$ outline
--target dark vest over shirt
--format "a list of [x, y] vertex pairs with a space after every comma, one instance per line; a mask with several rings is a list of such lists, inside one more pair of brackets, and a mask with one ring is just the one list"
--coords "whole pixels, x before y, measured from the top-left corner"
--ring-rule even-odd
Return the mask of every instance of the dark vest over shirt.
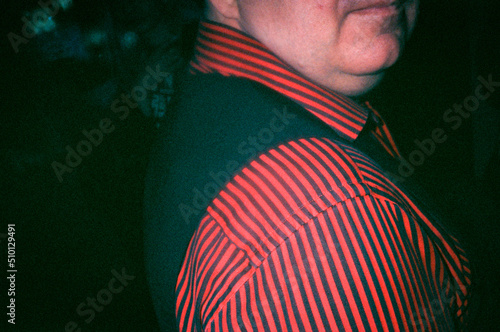
[[[330, 127], [299, 105], [278, 93], [260, 84], [246, 79], [210, 74], [190, 76], [185, 80], [175, 115], [170, 123], [166, 125], [153, 152], [150, 163], [145, 196], [146, 242], [146, 263], [153, 300], [163, 330], [175, 330], [175, 288], [178, 276], [189, 242], [208, 206], [216, 194], [230, 178], [259, 154], [284, 142], [311, 137], [323, 137], [349, 145], [365, 153], [390, 174], [397, 174], [398, 163], [386, 153], [368, 130], [364, 130], [357, 140], [349, 142], [338, 136]], [[401, 186], [428, 215], [433, 214], [425, 196], [409, 178]], [[272, 131], [272, 140], [261, 151], [249, 143], [249, 138], [272, 126], [283, 129]]]

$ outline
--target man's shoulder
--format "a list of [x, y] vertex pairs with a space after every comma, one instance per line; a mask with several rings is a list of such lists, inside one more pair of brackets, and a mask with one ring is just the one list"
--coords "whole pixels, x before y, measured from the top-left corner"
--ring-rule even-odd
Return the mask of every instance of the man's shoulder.
[[181, 99], [184, 103], [187, 99], [191, 101], [196, 100], [200, 101], [201, 96], [206, 104], [211, 103], [220, 104], [221, 102], [236, 103], [244, 105], [248, 102], [255, 102], [255, 97], [263, 98], [267, 102], [289, 102], [289, 99], [260, 83], [242, 77], [226, 76], [216, 73], [206, 74], [188, 75], [183, 78], [180, 88]]
[[240, 127], [257, 127], [265, 122], [264, 116], [272, 115], [273, 109], [281, 109], [285, 107], [296, 110], [302, 108], [289, 99], [263, 85], [247, 79], [235, 77], [228, 77], [217, 74], [202, 74], [187, 76], [181, 85], [174, 123], [174, 126], [190, 125], [200, 130], [207, 130], [240, 131]]
[[306, 110], [296, 103], [263, 85], [244, 78], [226, 77], [219, 74], [201, 74], [187, 77], [180, 88], [178, 100], [170, 123], [164, 133], [160, 135], [160, 139], [170, 142], [165, 148], [175, 162], [184, 164], [193, 161], [205, 163], [205, 169], [218, 169], [225, 167], [228, 161], [236, 161], [241, 165], [261, 152], [291, 138], [302, 136], [301, 124], [308, 115]]

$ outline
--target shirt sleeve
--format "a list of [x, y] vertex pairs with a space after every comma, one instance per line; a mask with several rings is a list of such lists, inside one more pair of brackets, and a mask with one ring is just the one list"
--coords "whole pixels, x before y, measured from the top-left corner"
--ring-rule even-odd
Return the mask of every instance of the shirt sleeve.
[[450, 272], [450, 258], [443, 254], [442, 243], [422, 225], [418, 212], [408, 210], [409, 205], [398, 201], [398, 196], [382, 195], [383, 191], [371, 187], [366, 175], [339, 144], [327, 140], [307, 139], [290, 142], [267, 152], [238, 173], [213, 201], [192, 240], [177, 283], [177, 316], [181, 331], [362, 331], [421, 330], [442, 331], [455, 330], [457, 294], [464, 291], [460, 278]]

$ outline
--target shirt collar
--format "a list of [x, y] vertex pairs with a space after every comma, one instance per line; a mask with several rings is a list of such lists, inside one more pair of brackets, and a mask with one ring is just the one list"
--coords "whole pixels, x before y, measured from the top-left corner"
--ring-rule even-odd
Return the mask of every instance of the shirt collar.
[[359, 135], [367, 121], [370, 112], [346, 96], [319, 86], [304, 77], [272, 53], [268, 48], [251, 36], [229, 26], [207, 20], [200, 22], [200, 26], [193, 59], [190, 64], [190, 73], [218, 73], [225, 76], [234, 76], [247, 78], [265, 85], [295, 101], [331, 127], [339, 136], [353, 142]]

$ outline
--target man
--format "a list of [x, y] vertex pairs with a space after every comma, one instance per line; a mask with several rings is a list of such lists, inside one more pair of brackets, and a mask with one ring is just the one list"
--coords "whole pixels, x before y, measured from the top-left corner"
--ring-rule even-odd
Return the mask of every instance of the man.
[[[458, 241], [444, 229], [431, 206], [410, 179], [401, 185], [387, 175], [395, 172], [399, 153], [390, 133], [380, 116], [368, 105], [359, 105], [346, 96], [359, 96], [373, 88], [382, 78], [385, 70], [395, 63], [415, 24], [418, 1], [342, 0], [208, 0], [205, 20], [201, 24], [190, 73], [183, 86], [175, 121], [161, 139], [153, 155], [146, 198], [146, 249], [150, 283], [158, 317], [165, 331], [173, 321], [174, 298], [178, 326], [181, 331], [201, 330], [220, 331], [246, 330], [263, 331], [396, 330], [455, 330], [464, 327], [470, 294], [470, 265]], [[178, 275], [175, 297], [173, 290]]]

